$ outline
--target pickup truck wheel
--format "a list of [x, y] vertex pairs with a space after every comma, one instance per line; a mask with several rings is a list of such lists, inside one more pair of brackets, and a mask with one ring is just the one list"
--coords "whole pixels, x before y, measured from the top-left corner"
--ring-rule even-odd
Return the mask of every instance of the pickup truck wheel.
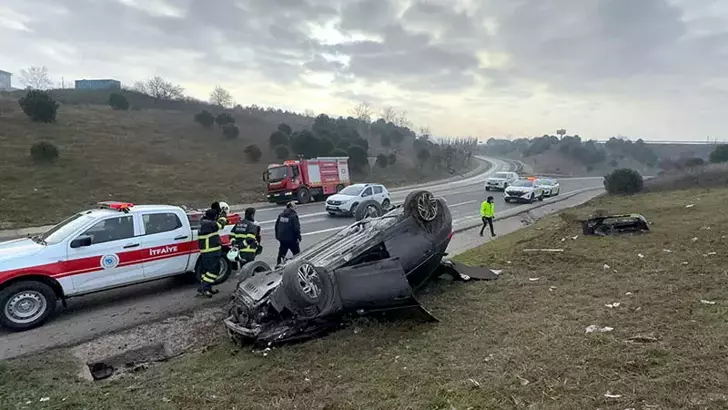
[[303, 187], [298, 190], [297, 196], [299, 205], [300, 204], [305, 204], [311, 201], [311, 196], [310, 192], [307, 188]]
[[[218, 285], [225, 282], [230, 276], [232, 271], [230, 261], [223, 254], [220, 258], [220, 267], [218, 273], [218, 277], [212, 285]], [[201, 281], [202, 271], [202, 264], [198, 262], [195, 271], [195, 277], [198, 283]]]
[[44, 283], [36, 281], [21, 281], [10, 285], [0, 292], [0, 325], [9, 329], [16, 331], [28, 330], [42, 325], [56, 310], [57, 300], [56, 294], [50, 286]]

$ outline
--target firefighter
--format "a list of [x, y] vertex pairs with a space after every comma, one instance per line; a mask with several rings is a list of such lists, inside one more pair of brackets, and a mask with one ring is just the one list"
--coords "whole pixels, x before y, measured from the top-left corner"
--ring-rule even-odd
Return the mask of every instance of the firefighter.
[[289, 250], [291, 251], [294, 256], [300, 253], [300, 249], [301, 235], [299, 218], [295, 210], [295, 203], [289, 202], [286, 206], [286, 208], [278, 217], [275, 224], [275, 230], [276, 238], [279, 242], [279, 250], [277, 258], [277, 266], [281, 265]]
[[231, 244], [239, 249], [239, 260], [244, 264], [255, 259], [256, 255], [260, 254], [262, 250], [260, 230], [260, 226], [254, 221], [255, 213], [255, 208], [246, 208], [244, 214], [244, 218], [234, 226], [231, 232]]
[[217, 213], [213, 208], [206, 210], [205, 215], [202, 219], [198, 233], [198, 245], [200, 252], [201, 275], [200, 280], [201, 285], [198, 289], [198, 296], [211, 297], [219, 291], [212, 288], [217, 279], [220, 271], [220, 260], [222, 253], [220, 233], [227, 223], [225, 217]]

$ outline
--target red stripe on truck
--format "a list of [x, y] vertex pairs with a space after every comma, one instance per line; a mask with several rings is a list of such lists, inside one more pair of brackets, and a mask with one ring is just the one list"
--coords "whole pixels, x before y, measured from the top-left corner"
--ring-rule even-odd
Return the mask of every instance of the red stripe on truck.
[[[48, 276], [56, 279], [103, 270], [102, 263], [102, 258], [108, 254], [99, 255], [70, 260], [9, 270], [0, 272], [0, 283], [19, 277], [29, 275], [37, 275]], [[129, 251], [115, 253], [119, 260], [118, 265], [120, 267], [185, 255], [191, 255], [199, 252], [198, 241], [191, 241]], [[221, 242], [225, 245], [229, 245], [229, 235], [221, 235]]]

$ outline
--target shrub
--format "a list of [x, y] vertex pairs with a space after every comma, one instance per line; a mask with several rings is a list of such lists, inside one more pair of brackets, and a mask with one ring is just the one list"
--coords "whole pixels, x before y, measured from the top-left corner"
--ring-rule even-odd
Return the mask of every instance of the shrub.
[[712, 163], [721, 163], [728, 162], [728, 145], [722, 144], [724, 145], [718, 145], [714, 150], [709, 156], [709, 161]]
[[256, 144], [252, 144], [247, 146], [244, 150], [244, 152], [247, 156], [252, 162], [257, 162], [261, 159], [262, 155], [262, 152], [260, 148]]
[[288, 124], [282, 123], [278, 125], [277, 130], [282, 132], [288, 136], [290, 136], [292, 133], [292, 129]]
[[284, 145], [280, 145], [275, 149], [276, 157], [279, 159], [283, 160], [289, 158], [290, 154], [290, 151], [288, 147]]
[[111, 93], [109, 96], [108, 103], [113, 109], [118, 110], [129, 110], [130, 105], [127, 99], [124, 95], [117, 93]]
[[608, 193], [613, 194], [634, 194], [642, 191], [644, 187], [644, 181], [642, 176], [637, 171], [630, 169], [618, 169], [604, 177], [604, 186]]
[[321, 155], [330, 155], [330, 154], [334, 149], [334, 145], [332, 141], [330, 139], [326, 138], [322, 138], [320, 141], [319, 147], [319, 151]]
[[[277, 147], [283, 145], [289, 145], [289, 134], [287, 134], [281, 130], [277, 130], [270, 135], [269, 139], [269, 143], [271, 147]], [[281, 124], [284, 125], [286, 124]]]
[[211, 128], [215, 121], [215, 118], [211, 112], [204, 110], [194, 116], [194, 121], [200, 124], [205, 128]]
[[340, 148], [334, 148], [336, 149], [332, 150], [330, 155], [336, 157], [346, 157], [350, 155], [344, 150]]
[[30, 90], [24, 97], [20, 98], [19, 103], [24, 113], [34, 121], [50, 123], [55, 121], [57, 112], [59, 105], [48, 93], [38, 90]]
[[350, 165], [355, 169], [360, 170], [364, 169], [364, 168], [368, 162], [367, 153], [367, 149], [357, 145], [353, 145], [346, 151], [350, 159], [349, 160]]
[[703, 166], [705, 162], [702, 158], [696, 157], [692, 157], [694, 158], [689, 158], [685, 160], [685, 166], [691, 168], [696, 167]]
[[222, 132], [224, 136], [230, 139], [234, 139], [238, 137], [239, 135], [239, 128], [234, 124], [224, 124], [222, 127]]
[[388, 156], [384, 154], [379, 154], [377, 157], [376, 164], [382, 168], [386, 168], [388, 164]]
[[351, 146], [352, 145], [350, 141], [348, 140], [342, 140], [338, 142], [337, 147], [338, 148], [345, 151], [349, 149]]
[[396, 153], [393, 152], [388, 155], [388, 165], [392, 165], [396, 163], [397, 157]]
[[223, 128], [222, 127], [228, 124], [235, 124], [235, 120], [233, 116], [228, 113], [221, 113], [216, 117], [215, 121], [219, 127]]
[[36, 143], [31, 146], [30, 150], [30, 154], [32, 159], [37, 162], [51, 162], [55, 160], [59, 157], [59, 152], [57, 147], [53, 144], [49, 142], [42, 141]]

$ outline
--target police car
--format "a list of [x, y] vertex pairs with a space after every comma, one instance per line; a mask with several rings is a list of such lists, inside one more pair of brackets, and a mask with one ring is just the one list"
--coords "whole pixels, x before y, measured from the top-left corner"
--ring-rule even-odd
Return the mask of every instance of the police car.
[[536, 200], [542, 201], [544, 198], [544, 189], [536, 183], [536, 178], [529, 177], [527, 178], [520, 178], [509, 185], [504, 191], [504, 199], [506, 203], [515, 202], [523, 202], [532, 203]]
[[[166, 205], [137, 205], [121, 202], [105, 202], [92, 209], [77, 213], [40, 235], [0, 243], [0, 325], [11, 330], [27, 330], [41, 325], [55, 312], [58, 300], [65, 302], [67, 298], [192, 272], [199, 276], [197, 232], [203, 212], [197, 211], [188, 212], [179, 207]], [[221, 233], [223, 248], [218, 283], [225, 281], [230, 276], [230, 264], [224, 256], [229, 246], [229, 234], [232, 226], [241, 219], [237, 214], [228, 214], [228, 224]]]

